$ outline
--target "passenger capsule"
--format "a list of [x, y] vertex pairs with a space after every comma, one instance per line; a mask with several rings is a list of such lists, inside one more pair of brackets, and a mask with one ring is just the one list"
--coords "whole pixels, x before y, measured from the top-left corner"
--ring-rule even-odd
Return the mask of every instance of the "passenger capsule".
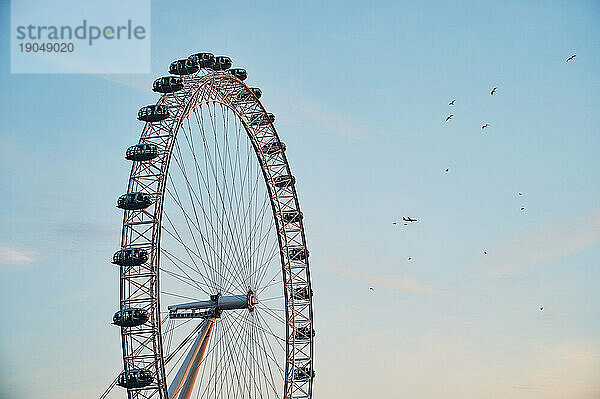
[[295, 179], [293, 176], [287, 175], [282, 175], [274, 178], [273, 181], [275, 187], [282, 188], [289, 187], [295, 184]]
[[188, 59], [194, 60], [199, 67], [200, 68], [208, 68], [213, 66], [215, 62], [215, 58], [214, 54], [210, 53], [197, 53], [189, 56]]
[[250, 125], [259, 126], [263, 126], [274, 123], [275, 119], [275, 118], [274, 114], [270, 113], [258, 113], [251, 119], [250, 124]]
[[141, 108], [138, 112], [138, 120], [148, 122], [158, 122], [167, 119], [169, 116], [169, 110], [167, 106], [163, 105], [148, 105]]
[[254, 95], [258, 99], [260, 99], [262, 95], [262, 91], [259, 88], [253, 87], [249, 89]]
[[237, 97], [238, 97], [238, 100], [243, 101], [250, 100], [254, 98], [255, 96], [258, 100], [262, 94], [262, 92], [257, 88], [249, 88], [241, 90]]
[[313, 291], [308, 286], [304, 286], [304, 287], [295, 288], [292, 293], [293, 299], [299, 301], [309, 301], [310, 299], [313, 295]]
[[133, 327], [142, 325], [149, 320], [149, 316], [148, 312], [144, 309], [134, 308], [128, 308], [116, 312], [113, 317], [113, 324], [122, 327]]
[[240, 80], [243, 81], [247, 78], [247, 73], [245, 69], [241, 68], [231, 68], [233, 69], [229, 69], [228, 72]]
[[232, 61], [229, 57], [225, 56], [217, 56], [214, 63], [210, 68], [216, 71], [221, 71], [229, 69], [232, 65]]
[[138, 192], [134, 192], [121, 195], [117, 202], [117, 207], [126, 210], [138, 210], [145, 209], [153, 203], [152, 198], [149, 194]]
[[248, 90], [242, 89], [237, 95], [237, 99], [240, 101], [245, 101], [251, 99], [252, 95], [252, 93]]
[[159, 154], [157, 146], [153, 144], [147, 143], [143, 143], [141, 144], [137, 144], [129, 147], [126, 152], [125, 159], [133, 161], [147, 161], [156, 158]]
[[288, 249], [289, 257], [289, 259], [295, 261], [302, 261], [307, 259], [309, 254], [309, 253], [305, 248], [301, 247], [292, 247]]
[[165, 94], [166, 93], [171, 93], [179, 91], [183, 88], [183, 80], [181, 77], [173, 76], [167, 76], [156, 79], [153, 84], [153, 91]]
[[113, 255], [113, 259], [112, 263], [121, 266], [138, 266], [146, 262], [149, 258], [148, 253], [145, 249], [141, 248], [125, 248], [118, 251]]
[[301, 367], [296, 367], [294, 371], [294, 380], [301, 381], [305, 381], [310, 379], [314, 377], [315, 373], [313, 369], [312, 372], [309, 366], [299, 366]]
[[198, 71], [199, 67], [197, 63], [194, 59], [186, 58], [187, 59], [182, 59], [174, 61], [170, 64], [169, 69], [169, 73], [175, 75], [187, 75], [192, 74]]
[[263, 153], [269, 155], [273, 155], [282, 152], [286, 150], [286, 148], [285, 144], [279, 141], [275, 140], [265, 144], [261, 147]]
[[294, 333], [294, 339], [300, 341], [305, 341], [309, 340], [313, 337], [315, 336], [315, 331], [309, 326], [303, 326], [305, 327], [300, 327], [295, 330]]
[[117, 384], [125, 388], [131, 389], [134, 388], [142, 388], [152, 384], [153, 380], [153, 376], [150, 370], [144, 369], [133, 369], [131, 370], [122, 372], [118, 378]]
[[285, 224], [286, 223], [298, 223], [303, 219], [303, 215], [302, 212], [293, 210], [295, 211], [285, 211], [281, 213], [282, 218]]

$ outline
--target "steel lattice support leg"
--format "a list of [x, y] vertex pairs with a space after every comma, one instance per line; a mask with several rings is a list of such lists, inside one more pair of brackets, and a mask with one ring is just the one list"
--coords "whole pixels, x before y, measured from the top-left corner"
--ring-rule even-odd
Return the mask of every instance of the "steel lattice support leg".
[[169, 399], [189, 399], [191, 395], [198, 371], [199, 367], [201, 363], [209, 340], [214, 322], [215, 318], [208, 318], [203, 321], [203, 325], [189, 351], [177, 374], [171, 384], [168, 390]]

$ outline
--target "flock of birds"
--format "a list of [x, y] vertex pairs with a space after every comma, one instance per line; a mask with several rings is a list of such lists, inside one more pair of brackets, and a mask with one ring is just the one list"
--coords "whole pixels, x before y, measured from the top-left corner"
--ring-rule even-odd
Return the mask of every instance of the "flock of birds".
[[[409, 216], [402, 216], [402, 222], [404, 226], [417, 222], [417, 219]], [[566, 59], [567, 63], [574, 60], [577, 54], [573, 54]], [[498, 87], [493, 87], [490, 92], [490, 95], [494, 96], [498, 89]], [[445, 122], [450, 121], [454, 116], [454, 114], [450, 114], [446, 117]], [[481, 126], [481, 130], [487, 128], [491, 125], [489, 123], [485, 123]], [[448, 104], [448, 106], [454, 106], [456, 99], [452, 99]], [[521, 206], [520, 211], [522, 212], [526, 210], [525, 206]], [[518, 196], [521, 197], [523, 196], [523, 192], [518, 192]], [[369, 289], [370, 291], [374, 291], [374, 287], [370, 286]], [[444, 172], [449, 173], [449, 168], [446, 168]], [[399, 223], [395, 220], [392, 225], [396, 225]], [[483, 254], [487, 256], [488, 252], [484, 250]], [[407, 260], [411, 261], [413, 257], [408, 257]], [[539, 311], [543, 311], [543, 306], [539, 308]]]
[[[445, 122], [447, 122], [453, 118], [454, 116], [454, 114], [450, 114], [446, 117]], [[490, 91], [490, 95], [492, 95], [493, 96], [496, 92], [498, 88], [496, 87], [492, 87], [494, 88]], [[450, 106], [454, 106], [455, 104], [456, 99], [452, 99], [448, 104]], [[481, 127], [481, 129], [484, 129], [490, 126], [490, 124], [488, 123], [484, 123]], [[446, 172], [448, 172], [448, 169], [446, 169]]]
[[[576, 56], [576, 54], [572, 54], [574, 55], [569, 56], [566, 60], [567, 63], [574, 60]], [[447, 122], [453, 118], [455, 114], [450, 114], [446, 117], [445, 122]], [[490, 96], [491, 94], [493, 96], [496, 92], [498, 88], [494, 86], [490, 92]], [[484, 123], [481, 127], [481, 129], [485, 129], [491, 125], [488, 123]], [[455, 104], [456, 99], [452, 99], [448, 104], [450, 106], [454, 106]], [[448, 172], [448, 169], [446, 169], [446, 172]]]

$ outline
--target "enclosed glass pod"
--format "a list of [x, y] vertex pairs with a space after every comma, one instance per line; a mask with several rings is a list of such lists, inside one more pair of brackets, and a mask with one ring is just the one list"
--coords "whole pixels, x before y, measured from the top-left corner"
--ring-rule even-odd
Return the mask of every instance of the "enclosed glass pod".
[[116, 312], [113, 317], [113, 324], [122, 327], [133, 327], [142, 325], [149, 320], [149, 313], [145, 309], [133, 308], [125, 309]]
[[247, 90], [245, 89], [241, 91], [238, 95], [238, 99], [243, 101], [253, 99], [253, 97], [256, 97], [257, 99], [261, 97], [262, 93], [259, 88], [247, 88]]
[[283, 211], [281, 214], [284, 223], [298, 223], [303, 219], [303, 215], [302, 212], [298, 211]]
[[311, 289], [307, 286], [303, 287], [295, 288], [292, 293], [293, 299], [299, 301], [307, 301], [312, 297], [313, 293], [312, 289]]
[[149, 258], [148, 253], [145, 249], [141, 248], [125, 248], [118, 251], [113, 255], [113, 259], [112, 263], [122, 266], [138, 266], [146, 262]]
[[229, 57], [225, 56], [217, 56], [214, 63], [210, 68], [217, 71], [221, 71], [229, 69], [232, 65], [232, 61]]
[[118, 378], [117, 384], [121, 386], [129, 389], [134, 388], [143, 388], [153, 383], [153, 377], [151, 371], [144, 369], [134, 369], [122, 372]]
[[199, 66], [195, 60], [190, 58], [175, 60], [170, 64], [169, 69], [169, 73], [176, 75], [187, 75], [195, 73], [199, 70]]
[[252, 94], [250, 90], [242, 89], [237, 95], [237, 99], [241, 101], [243, 101], [248, 100], [252, 98]]
[[291, 247], [288, 249], [289, 253], [289, 259], [299, 261], [306, 260], [309, 254], [309, 253], [305, 248], [301, 247]]
[[148, 143], [144, 143], [142, 144], [137, 144], [129, 147], [126, 152], [125, 157], [127, 160], [136, 161], [147, 161], [153, 159], [159, 155], [158, 148], [156, 145]]
[[315, 372], [310, 370], [311, 369], [307, 366], [299, 366], [301, 367], [296, 367], [294, 370], [294, 380], [300, 381], [309, 380], [310, 378], [315, 376]]
[[267, 155], [272, 155], [286, 150], [286, 147], [284, 143], [277, 141], [271, 141], [271, 142], [264, 144], [261, 148], [263, 153]]
[[143, 193], [139, 192], [134, 192], [121, 195], [118, 199], [117, 203], [117, 207], [126, 210], [140, 210], [146, 208], [152, 204], [152, 197], [148, 194]]
[[163, 105], [148, 105], [141, 108], [138, 112], [138, 120], [148, 122], [158, 122], [167, 119], [169, 116], [169, 110], [167, 106]]
[[309, 326], [303, 326], [305, 327], [300, 327], [294, 331], [294, 338], [295, 340], [304, 341], [311, 339], [310, 338], [315, 336], [315, 331]]
[[289, 175], [282, 175], [274, 178], [273, 181], [274, 186], [280, 188], [292, 186], [295, 182], [295, 178], [293, 176]]
[[215, 57], [212, 53], [208, 53], [204, 52], [206, 53], [198, 53], [190, 55], [188, 58], [196, 62], [197, 65], [201, 68], [208, 68], [214, 65], [215, 61]]
[[240, 80], [243, 81], [247, 78], [247, 72], [245, 69], [241, 68], [232, 68], [227, 71]]
[[183, 80], [181, 77], [173, 76], [166, 76], [156, 79], [153, 83], [153, 91], [165, 94], [166, 93], [172, 93], [181, 90], [183, 87]]
[[255, 95], [257, 99], [260, 99], [262, 95], [262, 93], [261, 89], [254, 87], [250, 88], [250, 90], [254, 95]]
[[274, 114], [270, 113], [258, 113], [251, 119], [250, 124], [251, 125], [258, 126], [262, 126], [274, 123], [275, 119], [275, 118]]

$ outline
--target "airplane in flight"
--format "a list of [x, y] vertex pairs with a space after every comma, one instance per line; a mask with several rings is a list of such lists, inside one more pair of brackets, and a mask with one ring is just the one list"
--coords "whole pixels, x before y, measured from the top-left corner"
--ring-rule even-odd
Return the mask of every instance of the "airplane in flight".
[[418, 219], [414, 219], [410, 217], [402, 217], [402, 220], [405, 222], [416, 222], [417, 220]]

